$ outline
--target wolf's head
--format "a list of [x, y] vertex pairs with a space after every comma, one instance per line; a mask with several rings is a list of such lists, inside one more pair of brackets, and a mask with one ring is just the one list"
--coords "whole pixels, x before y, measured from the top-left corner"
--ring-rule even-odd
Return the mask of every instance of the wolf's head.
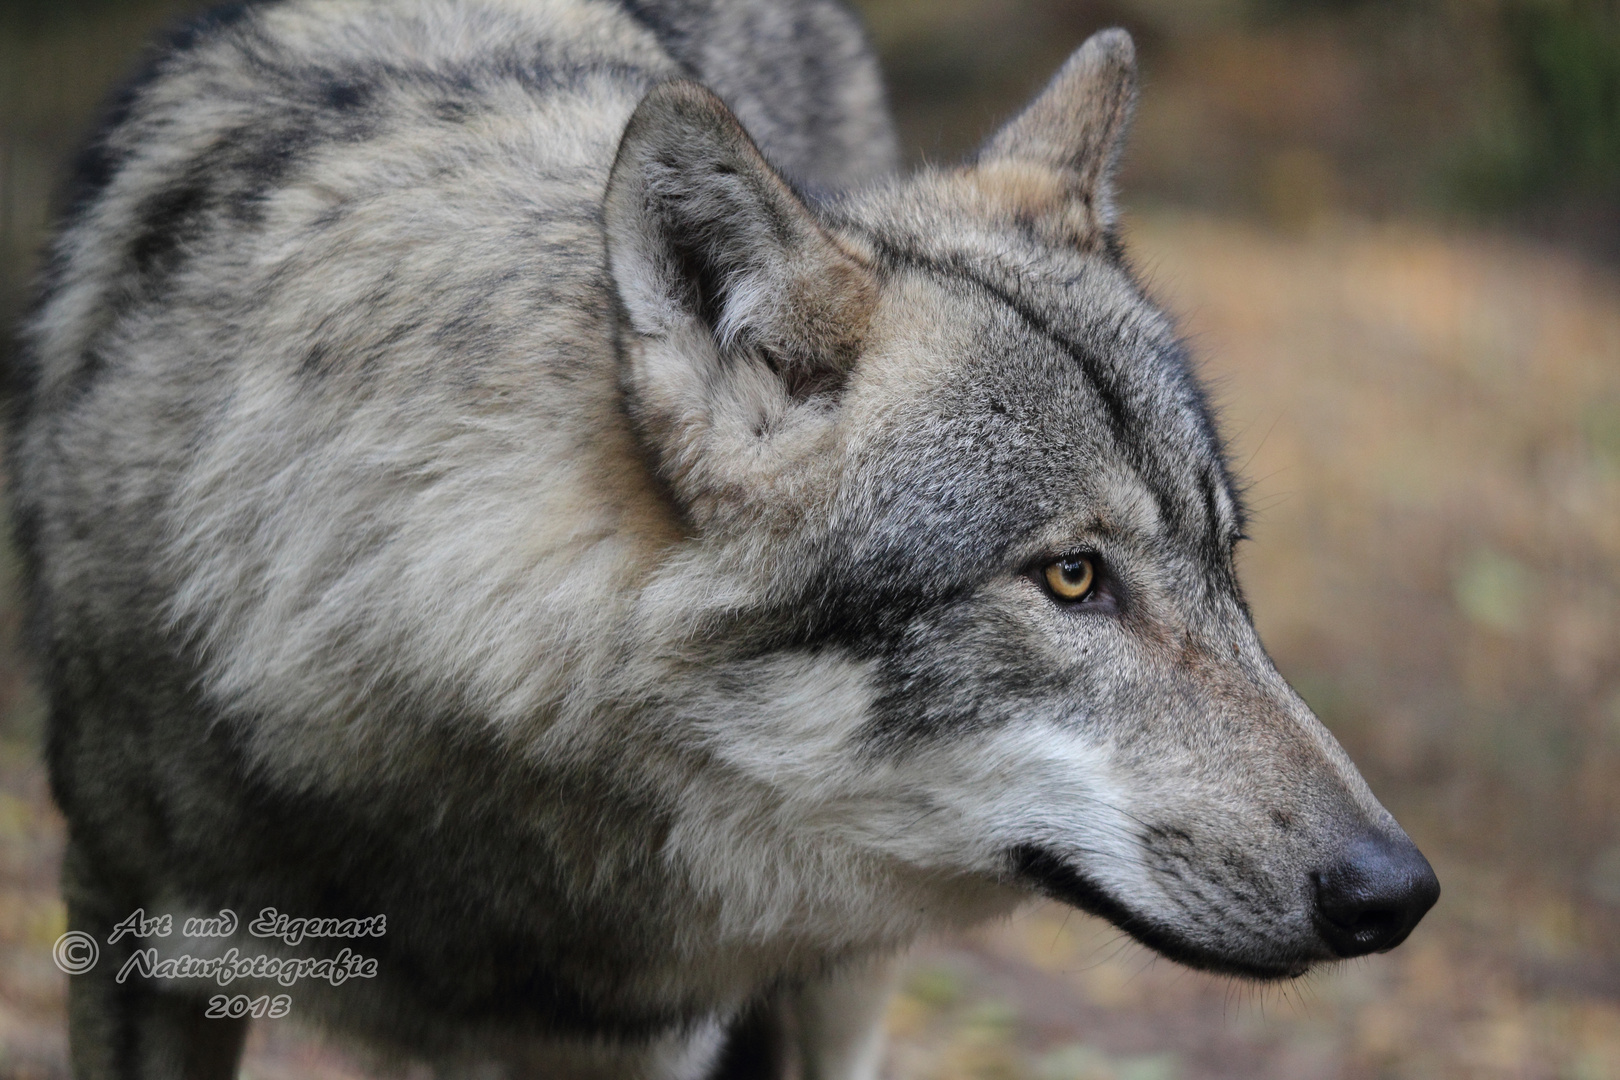
[[[1233, 569], [1244, 513], [1208, 408], [1172, 326], [1123, 263], [1109, 182], [1134, 99], [1134, 49], [1123, 31], [1105, 31], [1079, 49], [1044, 91], [964, 166], [813, 204], [772, 169], [722, 103], [695, 84], [669, 83], [646, 97], [625, 133], [605, 202], [611, 271], [625, 314], [622, 387], [641, 440], [689, 534], [645, 597], [649, 623], [664, 609], [686, 620], [661, 699], [673, 742], [725, 780], [693, 795], [670, 846], [728, 896], [789, 881], [798, 906], [783, 921], [891, 906], [891, 926], [969, 914], [1009, 888], [1046, 894], [1106, 917], [1152, 947], [1189, 964], [1261, 977], [1294, 976], [1316, 961], [1392, 948], [1404, 938], [1439, 894], [1432, 870], [1262, 649]], [[758, 931], [773, 900], [739, 915]]]

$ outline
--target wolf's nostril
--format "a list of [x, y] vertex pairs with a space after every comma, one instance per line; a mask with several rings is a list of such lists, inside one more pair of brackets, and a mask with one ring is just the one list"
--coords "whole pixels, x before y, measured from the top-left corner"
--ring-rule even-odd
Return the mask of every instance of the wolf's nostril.
[[1348, 844], [1339, 860], [1315, 875], [1316, 922], [1320, 934], [1337, 956], [1351, 957], [1392, 948], [1404, 939], [1436, 901], [1441, 888], [1427, 860], [1405, 836], [1367, 833]]

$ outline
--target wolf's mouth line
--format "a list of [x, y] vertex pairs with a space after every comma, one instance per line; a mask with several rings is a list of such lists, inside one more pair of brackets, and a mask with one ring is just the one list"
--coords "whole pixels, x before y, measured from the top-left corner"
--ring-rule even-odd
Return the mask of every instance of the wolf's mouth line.
[[1035, 845], [1024, 845], [1011, 850], [1013, 876], [1047, 897], [1103, 919], [1144, 945], [1177, 962], [1194, 968], [1259, 980], [1278, 980], [1302, 976], [1312, 964], [1307, 959], [1285, 965], [1217, 954], [1188, 942], [1175, 932], [1132, 911], [1080, 871], [1049, 850]]

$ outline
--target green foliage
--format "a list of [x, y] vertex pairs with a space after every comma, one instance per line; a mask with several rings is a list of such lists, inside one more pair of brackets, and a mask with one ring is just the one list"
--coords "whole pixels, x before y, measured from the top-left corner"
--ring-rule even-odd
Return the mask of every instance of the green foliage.
[[1486, 548], [1477, 548], [1455, 568], [1453, 574], [1453, 595], [1459, 609], [1474, 623], [1503, 634], [1513, 634], [1520, 630], [1526, 613], [1533, 601], [1534, 588], [1530, 573], [1520, 562], [1499, 552]]
[[1459, 175], [1461, 193], [1465, 200], [1488, 210], [1532, 199], [1571, 196], [1620, 198], [1620, 4], [1612, 0], [1508, 0], [1502, 9], [1501, 27], [1517, 113], [1480, 137]]
[[119, 9], [135, 6], [128, 0], [6, 0], [0, 7], [0, 29], [24, 32], [47, 29], [54, 24], [92, 17], [101, 17], [118, 14]]

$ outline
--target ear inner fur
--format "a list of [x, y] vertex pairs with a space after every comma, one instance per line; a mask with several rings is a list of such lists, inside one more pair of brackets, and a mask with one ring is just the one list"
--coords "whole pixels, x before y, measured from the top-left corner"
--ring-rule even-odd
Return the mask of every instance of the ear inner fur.
[[767, 350], [774, 368], [795, 386], [819, 385], [847, 370], [860, 353], [877, 288], [867, 265], [823, 228], [787, 183], [774, 171], [721, 100], [699, 84], [677, 80], [652, 90], [638, 107], [626, 130], [608, 186], [605, 209], [610, 265], [636, 332], [655, 336], [692, 317], [705, 324], [723, 349], [739, 345]]

